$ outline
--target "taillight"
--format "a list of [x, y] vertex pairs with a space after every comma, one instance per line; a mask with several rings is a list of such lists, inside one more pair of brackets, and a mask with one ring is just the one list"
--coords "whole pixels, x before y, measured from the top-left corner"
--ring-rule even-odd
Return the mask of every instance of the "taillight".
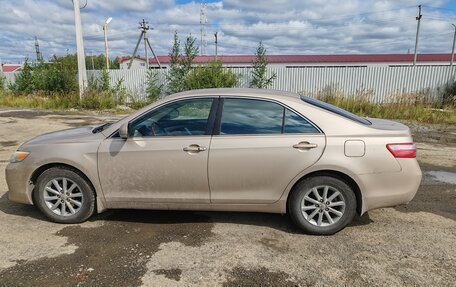
[[396, 143], [394, 144], [387, 144], [386, 146], [387, 148], [395, 158], [415, 158], [416, 156], [416, 147], [414, 143]]

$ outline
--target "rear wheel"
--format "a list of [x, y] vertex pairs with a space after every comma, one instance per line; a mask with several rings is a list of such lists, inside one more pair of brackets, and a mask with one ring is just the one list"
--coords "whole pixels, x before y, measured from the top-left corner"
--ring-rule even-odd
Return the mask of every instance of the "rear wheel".
[[60, 223], [79, 223], [85, 221], [93, 214], [95, 206], [95, 197], [93, 189], [87, 181], [78, 173], [70, 169], [62, 167], [54, 167], [45, 171], [38, 177], [35, 191], [33, 195], [35, 203], [42, 212], [52, 221]]
[[328, 235], [333, 234], [339, 231], [352, 221], [356, 211], [356, 198], [352, 189], [343, 181], [333, 177], [327, 176], [318, 176], [309, 178], [297, 184], [293, 190], [289, 200], [289, 207], [290, 216], [297, 225], [307, 233], [319, 235]]

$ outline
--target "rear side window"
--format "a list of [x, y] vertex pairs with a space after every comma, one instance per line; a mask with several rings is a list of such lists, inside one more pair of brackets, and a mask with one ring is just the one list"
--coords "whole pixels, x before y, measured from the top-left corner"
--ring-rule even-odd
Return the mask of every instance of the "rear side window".
[[220, 134], [280, 134], [282, 131], [282, 127], [284, 108], [277, 104], [267, 101], [244, 99], [225, 99], [224, 102], [220, 130]]
[[301, 99], [305, 102], [315, 106], [331, 112], [351, 120], [365, 125], [371, 125], [370, 121], [364, 118], [358, 116], [340, 108], [332, 105], [312, 98], [306, 97], [301, 97]]
[[318, 133], [319, 131], [311, 124], [306, 120], [299, 115], [287, 109], [285, 111], [284, 129], [283, 132], [286, 133]]
[[244, 99], [232, 99], [226, 98], [224, 101], [220, 127], [220, 134], [230, 135], [257, 134], [308, 133], [320, 133], [314, 126], [301, 116], [276, 103], [262, 100]]

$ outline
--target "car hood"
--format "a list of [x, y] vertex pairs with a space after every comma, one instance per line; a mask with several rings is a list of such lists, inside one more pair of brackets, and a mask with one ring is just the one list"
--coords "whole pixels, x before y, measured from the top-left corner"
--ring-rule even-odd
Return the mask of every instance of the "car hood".
[[98, 138], [101, 133], [95, 134], [92, 132], [93, 128], [92, 126], [87, 126], [85, 127], [75, 128], [69, 129], [53, 132], [47, 133], [33, 138], [27, 141], [20, 146], [19, 149], [22, 149], [32, 145], [44, 144], [63, 143], [67, 143], [67, 142], [71, 143], [84, 142], [91, 139]]

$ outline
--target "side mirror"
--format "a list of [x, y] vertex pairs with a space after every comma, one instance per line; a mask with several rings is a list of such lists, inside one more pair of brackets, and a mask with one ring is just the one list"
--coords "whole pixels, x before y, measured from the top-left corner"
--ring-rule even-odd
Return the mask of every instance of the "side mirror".
[[122, 139], [127, 139], [128, 137], [128, 127], [129, 123], [127, 122], [125, 123], [123, 123], [119, 129], [119, 134]]

